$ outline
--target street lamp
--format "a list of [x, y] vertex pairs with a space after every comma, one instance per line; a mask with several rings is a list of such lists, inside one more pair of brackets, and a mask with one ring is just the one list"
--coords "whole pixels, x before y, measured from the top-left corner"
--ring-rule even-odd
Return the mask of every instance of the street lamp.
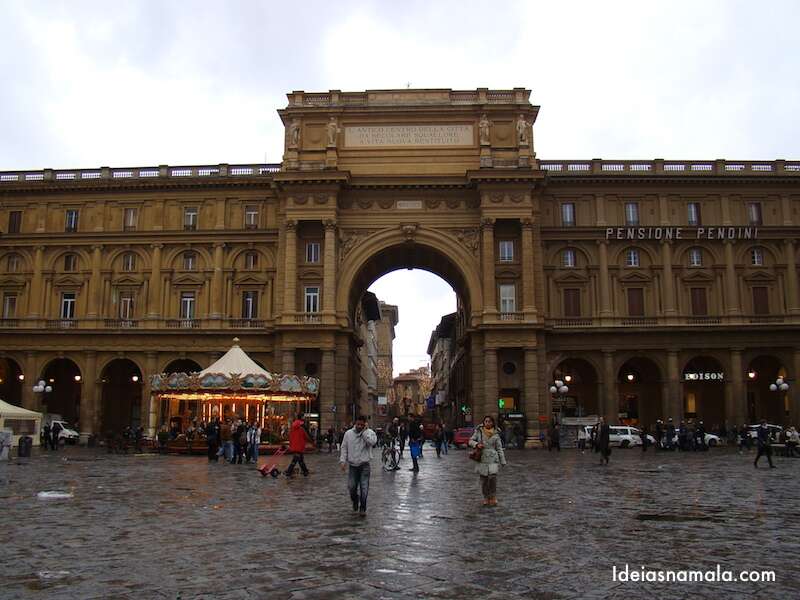
[[564, 380], [556, 379], [549, 387], [549, 391], [553, 397], [554, 403], [559, 406], [559, 410], [563, 407], [564, 401], [564, 396], [569, 392], [569, 388], [566, 384]]
[[778, 377], [775, 382], [769, 385], [769, 390], [774, 392], [779, 391], [785, 392], [789, 389], [789, 385], [782, 377]]

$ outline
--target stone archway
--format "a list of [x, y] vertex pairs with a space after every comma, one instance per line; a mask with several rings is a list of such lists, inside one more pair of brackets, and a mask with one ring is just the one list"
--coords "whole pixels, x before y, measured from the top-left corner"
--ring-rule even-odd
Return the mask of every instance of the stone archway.
[[100, 431], [105, 435], [111, 436], [119, 434], [127, 427], [147, 426], [141, 422], [142, 396], [144, 382], [141, 370], [134, 362], [128, 359], [114, 359], [104, 367], [101, 377], [102, 389], [100, 423]]
[[[14, 359], [7, 357], [0, 358], [0, 399], [17, 406], [22, 406], [22, 387], [25, 383], [22, 369]], [[35, 385], [31, 382], [30, 385]]]
[[189, 373], [202, 371], [203, 369], [196, 361], [186, 358], [179, 358], [171, 361], [166, 365], [163, 371], [165, 373]]
[[770, 385], [775, 383], [778, 377], [786, 378], [788, 374], [787, 370], [778, 357], [770, 355], [760, 355], [750, 361], [747, 371], [747, 417], [748, 423], [757, 423], [764, 419], [770, 424], [783, 425], [789, 425], [789, 393], [778, 390], [771, 390]]
[[619, 396], [619, 407], [620, 423], [644, 427], [653, 427], [657, 419], [666, 417], [662, 413], [662, 393], [663, 381], [661, 372], [657, 364], [647, 357], [639, 356], [628, 359], [618, 370], [617, 377]]
[[717, 430], [728, 418], [725, 400], [724, 385], [724, 369], [721, 363], [715, 357], [707, 355], [700, 355], [692, 358], [686, 363], [682, 371], [681, 380], [683, 390], [684, 414], [686, 419], [698, 422], [703, 421], [707, 431]]
[[43, 392], [41, 401], [42, 411], [47, 414], [60, 416], [64, 420], [77, 427], [86, 428], [90, 423], [80, 423], [81, 415], [80, 405], [82, 389], [84, 384], [81, 370], [75, 362], [67, 358], [59, 358], [49, 362], [43, 370], [41, 379], [53, 389], [49, 392]]
[[563, 406], [558, 407], [562, 416], [571, 417], [588, 417], [602, 415], [600, 395], [601, 391], [598, 385], [598, 373], [594, 366], [584, 358], [566, 358], [556, 365], [551, 374], [551, 378], [548, 383], [561, 379], [570, 390], [564, 395]]

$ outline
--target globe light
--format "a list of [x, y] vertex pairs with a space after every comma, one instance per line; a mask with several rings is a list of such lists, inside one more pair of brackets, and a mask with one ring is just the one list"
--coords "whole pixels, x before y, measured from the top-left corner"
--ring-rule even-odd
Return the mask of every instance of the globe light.
[[81, 380], [81, 375], [76, 375], [75, 374], [74, 379], [76, 382], [80, 382]]
[[635, 377], [633, 373], [628, 373], [626, 376], [627, 380], [631, 382], [633, 381]]
[[49, 386], [49, 385], [44, 388], [44, 391], [48, 393], [51, 392], [52, 392], [52, 386]]
[[564, 377], [564, 381], [567, 383], [571, 382], [572, 378], [572, 376], [571, 375], [567, 375]]
[[38, 386], [43, 388], [45, 386], [46, 382], [42, 379], [43, 380], [39, 380], [38, 385]]
[[769, 385], [770, 392], [771, 391], [777, 391], [778, 387], [775, 383]]
[[19, 381], [24, 381], [25, 377], [25, 375], [24, 374], [20, 374], [18, 377]]
[[789, 389], [789, 385], [787, 383], [783, 383], [779, 385], [780, 390], [782, 391], [786, 391]]
[[784, 379], [780, 377], [779, 376], [776, 380], [776, 385], [781, 386], [783, 383], [784, 385]]
[[568, 386], [564, 385], [563, 385], [559, 387], [559, 393], [564, 394], [568, 392], [569, 390]]
[[556, 387], [559, 388], [563, 386], [564, 384], [562, 380], [557, 380], [554, 382]]
[[36, 385], [32, 387], [33, 392], [38, 393], [43, 389], [40, 386]]
[[138, 375], [133, 375], [131, 378], [131, 379], [134, 383], [139, 381], [139, 379]]
[[751, 370], [747, 373], [748, 378], [753, 379], [755, 379], [757, 374], [756, 373], [755, 371]]
[[553, 385], [554, 386], [550, 386], [549, 390], [551, 394], [553, 394], [557, 393], [558, 389], [557, 387]]

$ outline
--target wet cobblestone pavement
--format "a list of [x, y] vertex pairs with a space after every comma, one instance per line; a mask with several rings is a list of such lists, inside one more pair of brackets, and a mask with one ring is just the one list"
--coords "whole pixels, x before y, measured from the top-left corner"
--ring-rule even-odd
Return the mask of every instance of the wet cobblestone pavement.
[[[499, 475], [499, 508], [482, 508], [477, 479], [463, 449], [438, 459], [427, 447], [419, 476], [405, 469], [387, 474], [373, 461], [369, 513], [363, 520], [352, 513], [335, 457], [320, 453], [307, 458], [312, 475], [289, 480], [260, 477], [251, 465], [209, 464], [204, 457], [118, 456], [81, 448], [69, 448], [56, 454], [38, 453], [31, 458], [0, 465], [0, 507], [4, 545], [0, 571], [0, 598], [274, 599], [301, 600], [455, 599], [668, 598], [800, 598], [800, 459], [776, 458], [777, 469], [752, 469], [753, 454], [741, 456], [726, 448], [692, 455], [615, 450], [609, 467], [601, 467], [590, 452], [508, 451], [509, 466]], [[612, 566], [622, 569], [626, 563], [633, 569], [743, 569], [774, 569], [776, 583], [625, 583], [612, 581]], [[38, 491], [69, 491], [74, 497], [61, 500], [37, 499]]]

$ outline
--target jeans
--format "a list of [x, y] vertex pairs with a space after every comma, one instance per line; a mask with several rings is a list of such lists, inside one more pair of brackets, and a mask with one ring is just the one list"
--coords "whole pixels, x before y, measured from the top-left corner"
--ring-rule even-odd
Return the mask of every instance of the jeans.
[[258, 442], [249, 444], [249, 456], [248, 460], [252, 460], [254, 462], [258, 463], [259, 451], [259, 446]]
[[359, 509], [363, 512], [366, 511], [370, 477], [370, 463], [364, 463], [357, 466], [349, 465], [348, 478], [348, 488], [353, 506], [353, 510]]
[[304, 461], [304, 453], [295, 453], [291, 462], [286, 472], [287, 475], [292, 475], [294, 472], [295, 465], [299, 465], [301, 472], [305, 475], [307, 475], [309, 471]]
[[231, 462], [233, 458], [233, 441], [225, 441], [223, 445], [223, 453], [226, 461]]

